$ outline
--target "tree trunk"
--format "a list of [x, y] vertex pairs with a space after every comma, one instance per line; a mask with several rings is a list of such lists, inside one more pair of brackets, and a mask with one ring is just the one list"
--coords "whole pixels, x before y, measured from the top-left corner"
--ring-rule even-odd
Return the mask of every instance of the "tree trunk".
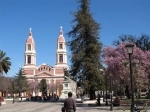
[[126, 85], [125, 90], [126, 95], [129, 100], [130, 98], [129, 87], [130, 86]]
[[22, 102], [22, 92], [20, 90], [19, 95], [21, 99]]
[[122, 84], [120, 82], [120, 97], [122, 100]]
[[92, 86], [89, 92], [90, 96], [90, 100], [96, 99], [95, 90], [92, 89]]
[[140, 86], [139, 93], [139, 98], [141, 98], [141, 88]]

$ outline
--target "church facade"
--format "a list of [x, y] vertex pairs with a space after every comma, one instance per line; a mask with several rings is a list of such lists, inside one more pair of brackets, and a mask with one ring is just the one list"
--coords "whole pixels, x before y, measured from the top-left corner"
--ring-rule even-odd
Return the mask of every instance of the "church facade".
[[[24, 67], [23, 65], [22, 69], [29, 82], [33, 84], [33, 88], [32, 88], [34, 93], [32, 94], [36, 95], [39, 95], [39, 91], [34, 89], [36, 85], [35, 82], [38, 83], [43, 79], [46, 79], [46, 82], [49, 86], [47, 90], [49, 94], [52, 90], [52, 88], [50, 86], [54, 85], [53, 86], [61, 85], [64, 79], [64, 69], [68, 69], [67, 60], [67, 55], [66, 44], [65, 39], [63, 35], [62, 27], [60, 27], [60, 31], [59, 35], [57, 39], [56, 60], [56, 64], [54, 66], [50, 66], [49, 64], [44, 63], [40, 65], [37, 65], [36, 62], [36, 45], [33, 37], [31, 28], [30, 27], [29, 35], [27, 39], [25, 44], [24, 61]], [[53, 91], [57, 92], [57, 88], [55, 86], [55, 89]]]

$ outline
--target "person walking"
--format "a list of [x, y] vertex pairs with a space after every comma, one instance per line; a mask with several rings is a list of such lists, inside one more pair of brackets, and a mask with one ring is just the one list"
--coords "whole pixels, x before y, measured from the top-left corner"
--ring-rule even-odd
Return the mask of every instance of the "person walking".
[[68, 94], [68, 98], [65, 99], [64, 103], [64, 107], [66, 110], [66, 112], [75, 112], [76, 110], [76, 103], [74, 99], [72, 97], [72, 93], [70, 91]]
[[100, 103], [101, 98], [100, 94], [98, 94], [97, 105], [100, 106], [101, 106], [101, 101]]

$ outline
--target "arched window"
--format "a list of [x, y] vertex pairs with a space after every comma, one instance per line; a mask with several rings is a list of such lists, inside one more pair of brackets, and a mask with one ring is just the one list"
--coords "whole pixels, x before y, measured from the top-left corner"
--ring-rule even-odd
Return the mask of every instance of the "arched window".
[[31, 44], [28, 44], [28, 50], [31, 51]]
[[59, 62], [62, 63], [63, 63], [63, 55], [59, 55]]
[[63, 49], [63, 45], [61, 44], [59, 44], [59, 49]]
[[28, 62], [28, 64], [31, 64], [31, 56], [29, 55], [27, 56]]

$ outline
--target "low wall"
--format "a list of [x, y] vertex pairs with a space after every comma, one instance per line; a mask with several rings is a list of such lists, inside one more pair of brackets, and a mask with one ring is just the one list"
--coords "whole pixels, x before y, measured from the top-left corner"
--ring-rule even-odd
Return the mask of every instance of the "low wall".
[[[6, 101], [12, 101], [13, 99], [14, 98], [7, 98], [3, 99]], [[15, 98], [14, 99], [14, 100], [19, 100], [20, 102], [21, 98]], [[26, 100], [26, 98], [22, 98], [22, 100]]]

